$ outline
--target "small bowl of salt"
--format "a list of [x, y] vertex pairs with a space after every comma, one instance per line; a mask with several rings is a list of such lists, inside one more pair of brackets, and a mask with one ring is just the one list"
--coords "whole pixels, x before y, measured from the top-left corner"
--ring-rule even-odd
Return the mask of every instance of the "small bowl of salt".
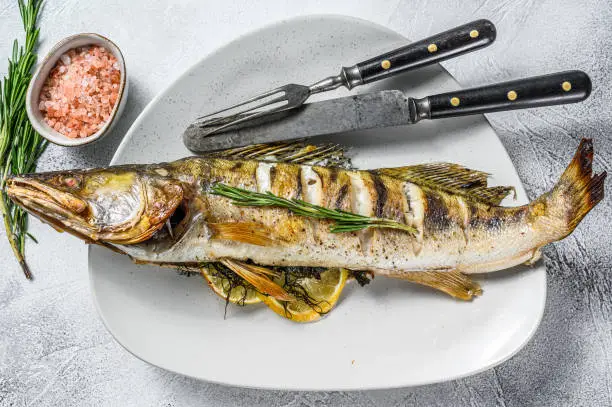
[[64, 146], [79, 146], [95, 142], [108, 134], [122, 113], [126, 103], [128, 90], [125, 63], [122, 53], [112, 41], [100, 35], [92, 33], [83, 33], [68, 37], [56, 44], [36, 70], [29, 85], [26, 97], [26, 110], [31, 123], [35, 130], [52, 143]]

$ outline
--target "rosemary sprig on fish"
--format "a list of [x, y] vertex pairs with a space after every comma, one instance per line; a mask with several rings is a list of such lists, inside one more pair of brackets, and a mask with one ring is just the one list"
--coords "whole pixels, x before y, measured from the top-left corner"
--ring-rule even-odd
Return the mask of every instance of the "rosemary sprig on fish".
[[[135, 262], [202, 271], [214, 291], [230, 301], [244, 304], [262, 301], [278, 314], [307, 322], [330, 310], [338, 299], [347, 278], [354, 272], [396, 278], [435, 288], [458, 299], [469, 300], [483, 292], [479, 284], [471, 279], [470, 274], [491, 272], [538, 260], [541, 248], [570, 234], [587, 213], [603, 198], [606, 173], [592, 174], [593, 149], [591, 140], [584, 139], [556, 187], [524, 206], [506, 207], [499, 205], [514, 188], [487, 185], [488, 174], [450, 163], [438, 163], [360, 171], [349, 167], [339, 148], [307, 146], [286, 143], [252, 146], [160, 164], [119, 166], [107, 168], [39, 174], [9, 178], [6, 191], [16, 203], [56, 228], [130, 256]], [[373, 227], [369, 222], [374, 219], [396, 227]]]
[[212, 187], [213, 194], [230, 198], [233, 204], [241, 206], [272, 207], [278, 207], [287, 209], [296, 215], [320, 219], [334, 220], [334, 224], [330, 228], [330, 232], [334, 233], [351, 232], [357, 231], [369, 228], [385, 228], [403, 230], [410, 233], [416, 233], [416, 229], [408, 225], [392, 220], [365, 216], [342, 210], [332, 209], [327, 208], [303, 201], [299, 199], [287, 199], [276, 196], [270, 192], [260, 193], [230, 186], [222, 184], [217, 184]]

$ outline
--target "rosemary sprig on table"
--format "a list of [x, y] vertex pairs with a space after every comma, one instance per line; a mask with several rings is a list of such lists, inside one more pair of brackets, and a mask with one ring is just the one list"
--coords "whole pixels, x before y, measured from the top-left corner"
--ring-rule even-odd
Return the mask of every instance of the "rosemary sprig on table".
[[335, 224], [330, 227], [331, 233], [340, 233], [357, 231], [368, 228], [386, 228], [403, 230], [412, 234], [416, 233], [416, 229], [412, 227], [392, 220], [365, 216], [341, 210], [330, 209], [309, 203], [296, 199], [287, 199], [276, 196], [270, 192], [264, 193], [255, 192], [233, 187], [223, 184], [217, 184], [212, 187], [212, 193], [215, 195], [223, 196], [231, 199], [233, 204], [241, 206], [275, 207], [287, 209], [296, 215], [320, 219], [333, 220]]
[[26, 173], [35, 171], [37, 161], [47, 145], [46, 141], [34, 131], [27, 117], [25, 105], [26, 92], [31, 78], [31, 71], [37, 59], [34, 49], [39, 35], [39, 30], [36, 26], [38, 15], [42, 4], [42, 0], [19, 0], [18, 4], [26, 36], [25, 41], [25, 46], [19, 46], [16, 39], [13, 44], [12, 55], [8, 62], [8, 74], [0, 83], [0, 191], [0, 211], [2, 215], [7, 237], [26, 278], [31, 279], [31, 274], [24, 257], [26, 235], [35, 240], [28, 232], [28, 216], [26, 212], [14, 204], [7, 196], [4, 189], [7, 178], [11, 175]]

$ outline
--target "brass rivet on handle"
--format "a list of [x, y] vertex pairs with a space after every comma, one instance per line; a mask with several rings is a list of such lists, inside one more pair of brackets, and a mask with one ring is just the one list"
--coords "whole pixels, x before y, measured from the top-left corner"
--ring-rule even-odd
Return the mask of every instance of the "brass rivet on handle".
[[566, 81], [562, 83], [562, 89], [567, 92], [568, 90], [569, 92], [572, 88], [572, 86], [570, 82], [568, 81]]
[[471, 38], [477, 38], [479, 36], [479, 32], [476, 30], [471, 30], [469, 34]]
[[460, 99], [457, 97], [452, 97], [450, 100], [451, 105], [455, 107], [459, 106], [460, 102]]
[[507, 95], [508, 100], [512, 101], [516, 100], [518, 95], [517, 94], [515, 91], [512, 90], [508, 92]]
[[438, 49], [437, 45], [433, 43], [429, 45], [428, 46], [427, 48], [430, 53], [433, 53], [437, 51]]
[[383, 60], [381, 63], [381, 67], [386, 70], [390, 68], [391, 66], [391, 62], [388, 60]]

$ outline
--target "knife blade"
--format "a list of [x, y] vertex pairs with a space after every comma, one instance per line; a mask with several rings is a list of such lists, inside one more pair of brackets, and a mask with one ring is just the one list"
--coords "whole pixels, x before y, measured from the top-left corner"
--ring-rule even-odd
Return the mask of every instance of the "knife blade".
[[263, 117], [246, 125], [237, 125], [223, 132], [206, 136], [210, 128], [197, 122], [190, 125], [183, 134], [183, 141], [186, 147], [194, 152], [207, 152], [255, 144], [308, 138], [315, 136], [369, 129], [413, 124], [424, 119], [433, 119], [491, 112], [578, 102], [587, 98], [591, 90], [591, 81], [583, 71], [566, 71], [553, 74], [512, 81], [481, 87], [433, 95], [418, 99], [409, 97], [397, 90], [390, 90], [361, 94], [306, 104], [298, 108]]
[[305, 104], [295, 110], [283, 112], [284, 114], [271, 115], [248, 126], [239, 127], [226, 132], [203, 137], [206, 129], [195, 123], [189, 126], [183, 135], [185, 144], [190, 150], [197, 152], [210, 151], [241, 146], [249, 144], [255, 144], [306, 138], [317, 135], [337, 133], [356, 130], [390, 126], [396, 126], [411, 123], [409, 114], [408, 99], [403, 93], [397, 90], [387, 90], [378, 92], [355, 95]]

